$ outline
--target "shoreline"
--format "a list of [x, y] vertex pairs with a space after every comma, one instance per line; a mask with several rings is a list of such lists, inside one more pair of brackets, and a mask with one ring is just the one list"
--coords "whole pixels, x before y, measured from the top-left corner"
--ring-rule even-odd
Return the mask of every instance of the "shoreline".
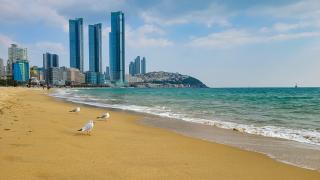
[[320, 147], [315, 145], [302, 143], [279, 138], [268, 137], [240, 132], [202, 124], [184, 121], [179, 119], [174, 119], [158, 117], [151, 118], [145, 118], [137, 122], [144, 125], [165, 129], [188, 137], [201, 139], [210, 142], [222, 144], [244, 150], [259, 153], [265, 155], [277, 161], [291, 165], [307, 169], [319, 171], [320, 173]]
[[187, 179], [191, 178], [206, 179], [320, 179], [320, 172], [300, 168], [278, 162], [262, 154], [243, 150], [221, 144], [210, 142], [173, 133], [167, 130], [148, 126], [140, 124], [138, 120], [144, 117], [136, 114], [111, 110], [111, 119], [106, 122], [97, 122], [92, 136], [85, 136], [77, 134], [76, 129], [83, 125], [89, 118], [95, 117], [106, 111], [106, 108], [88, 107], [80, 104], [81, 113], [77, 114], [67, 113], [68, 110], [74, 107], [74, 103], [67, 103], [48, 96], [42, 90], [5, 88], [0, 88], [0, 93], [8, 94], [9, 98], [3, 100], [0, 96], [0, 102], [5, 102], [1, 110], [0, 159], [2, 177], [9, 179], [32, 179], [36, 178], [59, 179], [91, 179], [103, 179], [107, 178], [116, 179]]
[[113, 111], [124, 112], [144, 117], [136, 122], [144, 125], [168, 130], [175, 133], [189, 137], [204, 140], [210, 142], [222, 144], [241, 149], [262, 154], [280, 162], [299, 167], [312, 170], [320, 171], [320, 146], [312, 144], [309, 144], [281, 138], [265, 136], [243, 132], [235, 131], [231, 129], [227, 129], [211, 125], [187, 121], [179, 119], [167, 117], [163, 117], [158, 115], [134, 111], [134, 110], [105, 107], [100, 106], [93, 103], [79, 102], [71, 101], [66, 98], [59, 97], [48, 95], [63, 102], [81, 104], [90, 107], [103, 108], [108, 109]]
[[[320, 146], [319, 141], [320, 133], [302, 126], [302, 129], [298, 127], [294, 128], [288, 124], [288, 126], [274, 125], [268, 123], [264, 124], [255, 123], [251, 124], [250, 122], [237, 122], [213, 115], [215, 112], [213, 114], [209, 114], [209, 117], [200, 115], [198, 116], [188, 115], [188, 112], [171, 111], [170, 106], [168, 110], [165, 105], [160, 103], [160, 106], [151, 102], [150, 106], [141, 102], [132, 102], [121, 104], [121, 98], [119, 99], [120, 103], [114, 103], [111, 101], [118, 101], [116, 96], [114, 100], [112, 97], [114, 94], [110, 93], [111, 98], [105, 97], [107, 99], [96, 99], [95, 95], [86, 94], [85, 91], [81, 91], [80, 89], [71, 90], [67, 89], [57, 89], [51, 96], [68, 101], [76, 103], [85, 104], [93, 106], [107, 108], [124, 110], [129, 112], [133, 112], [144, 113], [162, 117], [172, 119], [178, 119], [189, 122], [193, 122], [217, 127], [230, 130], [234, 130], [245, 133], [250, 134], [267, 137], [286, 139], [286, 140], [298, 142]], [[147, 100], [150, 101], [150, 97], [146, 96]], [[129, 95], [128, 99], [129, 98], [134, 98]], [[205, 109], [204, 113], [208, 113]], [[83, 95], [81, 92], [85, 92]], [[182, 103], [180, 106], [184, 106]], [[241, 113], [247, 113], [246, 111]], [[262, 116], [268, 116], [267, 114]], [[77, 93], [79, 90], [80, 94]], [[287, 122], [281, 122], [284, 123], [289, 123]], [[236, 118], [238, 116], [235, 114]]]

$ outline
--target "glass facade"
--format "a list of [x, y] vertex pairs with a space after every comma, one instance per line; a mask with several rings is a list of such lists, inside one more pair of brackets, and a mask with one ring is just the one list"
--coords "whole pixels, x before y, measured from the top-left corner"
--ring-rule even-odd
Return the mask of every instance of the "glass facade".
[[47, 69], [47, 79], [46, 79], [48, 84], [52, 85], [56, 85], [59, 84], [60, 76], [60, 69], [57, 67], [51, 67]]
[[118, 83], [124, 83], [125, 81], [125, 22], [124, 13], [120, 11], [118, 12], [112, 12], [111, 15], [111, 31], [109, 34], [109, 50], [110, 72], [110, 77], [111, 81]]
[[13, 80], [21, 82], [28, 82], [29, 78], [29, 62], [26, 60], [17, 60], [15, 61], [17, 62], [13, 63], [12, 68], [13, 76]]
[[44, 75], [45, 81], [50, 84], [54, 84], [51, 82], [53, 82], [52, 78], [51, 79], [50, 81], [50, 77], [51, 77], [53, 77], [48, 74], [50, 73], [49, 70], [51, 68], [58, 68], [59, 66], [59, 56], [56, 54], [52, 54], [47, 52], [46, 54], [43, 54], [43, 61]]
[[129, 67], [129, 74], [132, 76], [136, 75], [135, 74], [135, 63], [134, 62], [130, 62]]
[[89, 71], [93, 72], [97, 72], [101, 73], [102, 71], [102, 32], [101, 34], [102, 25], [100, 22], [99, 24], [91, 25], [89, 25]]
[[134, 69], [135, 71], [134, 70], [135, 74], [140, 74], [140, 56], [137, 56], [134, 62], [135, 67]]
[[45, 53], [47, 54], [43, 54], [43, 68], [46, 69], [53, 67], [59, 67], [59, 56], [57, 54]]
[[109, 66], [106, 66], [105, 79], [106, 80], [110, 80], [110, 73]]
[[86, 71], [85, 78], [86, 80], [86, 84], [95, 85], [99, 82], [97, 82], [98, 76], [97, 78], [98, 73], [89, 71], [87, 73]]
[[144, 56], [141, 61], [141, 74], [145, 74], [146, 72], [146, 60]]
[[70, 48], [69, 46], [70, 52], [70, 67], [79, 69], [82, 73], [83, 71], [83, 58], [84, 60], [83, 53], [83, 20], [82, 18], [78, 18], [74, 20], [69, 20], [69, 37], [70, 43], [69, 41]]

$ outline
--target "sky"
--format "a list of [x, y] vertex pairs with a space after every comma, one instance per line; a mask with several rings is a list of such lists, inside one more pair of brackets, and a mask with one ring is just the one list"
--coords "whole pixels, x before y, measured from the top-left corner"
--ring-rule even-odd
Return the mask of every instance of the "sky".
[[320, 86], [320, 0], [182, 0], [103, 0], [0, 0], [0, 58], [7, 60], [8, 48], [13, 42], [22, 47], [28, 48], [28, 54], [31, 65], [42, 66], [42, 54], [48, 52], [59, 54], [60, 66], [69, 66], [69, 49], [68, 20], [80, 17], [84, 18], [84, 57], [85, 70], [88, 70], [88, 24], [103, 23], [102, 52], [103, 70], [109, 63], [109, 55], [108, 34], [110, 30], [110, 12], [122, 10], [125, 14], [126, 48], [126, 72], [128, 72], [128, 64], [138, 55], [147, 57], [147, 71], [161, 71], [178, 72], [196, 77], [211, 87], [267, 87], [292, 86], [296, 83], [300, 86]]

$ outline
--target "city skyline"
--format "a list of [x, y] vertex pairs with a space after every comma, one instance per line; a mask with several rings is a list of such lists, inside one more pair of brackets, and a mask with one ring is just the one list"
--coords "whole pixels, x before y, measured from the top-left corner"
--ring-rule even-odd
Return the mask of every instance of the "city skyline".
[[[317, 11], [320, 7], [320, 3], [314, 0], [300, 1], [295, 0], [291, 1], [284, 0], [278, 2], [244, 1], [240, 3], [233, 1], [204, 1], [200, 4], [190, 1], [155, 1], [151, 3], [146, 2], [130, 1], [102, 3], [100, 7], [95, 8], [83, 1], [77, 3], [70, 1], [70, 3], [40, 3], [34, 0], [28, 3], [30, 8], [18, 12], [27, 13], [23, 17], [11, 10], [20, 8], [9, 2], [3, 2], [9, 7], [5, 9], [0, 6], [2, 28], [0, 32], [0, 58], [7, 62], [8, 57], [6, 52], [11, 43], [15, 43], [22, 47], [27, 47], [31, 65], [40, 65], [42, 61], [42, 53], [48, 52], [59, 54], [62, 66], [69, 66], [68, 37], [68, 20], [80, 17], [84, 18], [84, 72], [89, 68], [88, 38], [87, 25], [98, 23], [102, 23], [102, 68], [109, 64], [108, 52], [110, 25], [110, 12], [121, 10], [126, 14], [126, 72], [129, 66], [129, 61], [139, 54], [145, 55], [148, 59], [148, 64], [150, 71], [161, 71], [178, 72], [197, 77], [210, 86], [217, 87], [292, 86], [296, 83], [300, 86], [320, 86], [319, 74], [318, 69], [320, 64], [318, 60], [320, 43], [320, 37]], [[38, 11], [30, 11], [34, 8], [44, 9], [53, 14]], [[18, 4], [24, 4], [18, 0]]]

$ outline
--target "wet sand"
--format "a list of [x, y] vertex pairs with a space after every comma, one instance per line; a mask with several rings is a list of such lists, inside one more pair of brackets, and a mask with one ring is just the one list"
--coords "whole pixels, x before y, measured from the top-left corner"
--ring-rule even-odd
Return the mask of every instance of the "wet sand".
[[[46, 95], [46, 91], [20, 88], [0, 88], [0, 169], [1, 179], [247, 179], [320, 179], [320, 173], [278, 162], [264, 155], [224, 145], [184, 136], [159, 128], [142, 125], [137, 121], [143, 116], [120, 111], [110, 111], [111, 117], [108, 121], [96, 121], [94, 130], [91, 136], [80, 134], [77, 130], [90, 119], [93, 119], [107, 110], [58, 101]], [[81, 113], [69, 113], [68, 111], [77, 105], [81, 107]]]
[[167, 129], [180, 134], [191, 137], [202, 139], [208, 141], [215, 142], [228, 145], [242, 149], [253, 151], [265, 154], [272, 158], [285, 163], [292, 164], [297, 166], [315, 170], [320, 171], [320, 147], [316, 145], [302, 143], [278, 138], [274, 138], [250, 134], [244, 133], [237, 131], [215, 127], [198, 123], [189, 122], [177, 119], [162, 118], [154, 116], [147, 116], [138, 122], [141, 124], [160, 128]]

